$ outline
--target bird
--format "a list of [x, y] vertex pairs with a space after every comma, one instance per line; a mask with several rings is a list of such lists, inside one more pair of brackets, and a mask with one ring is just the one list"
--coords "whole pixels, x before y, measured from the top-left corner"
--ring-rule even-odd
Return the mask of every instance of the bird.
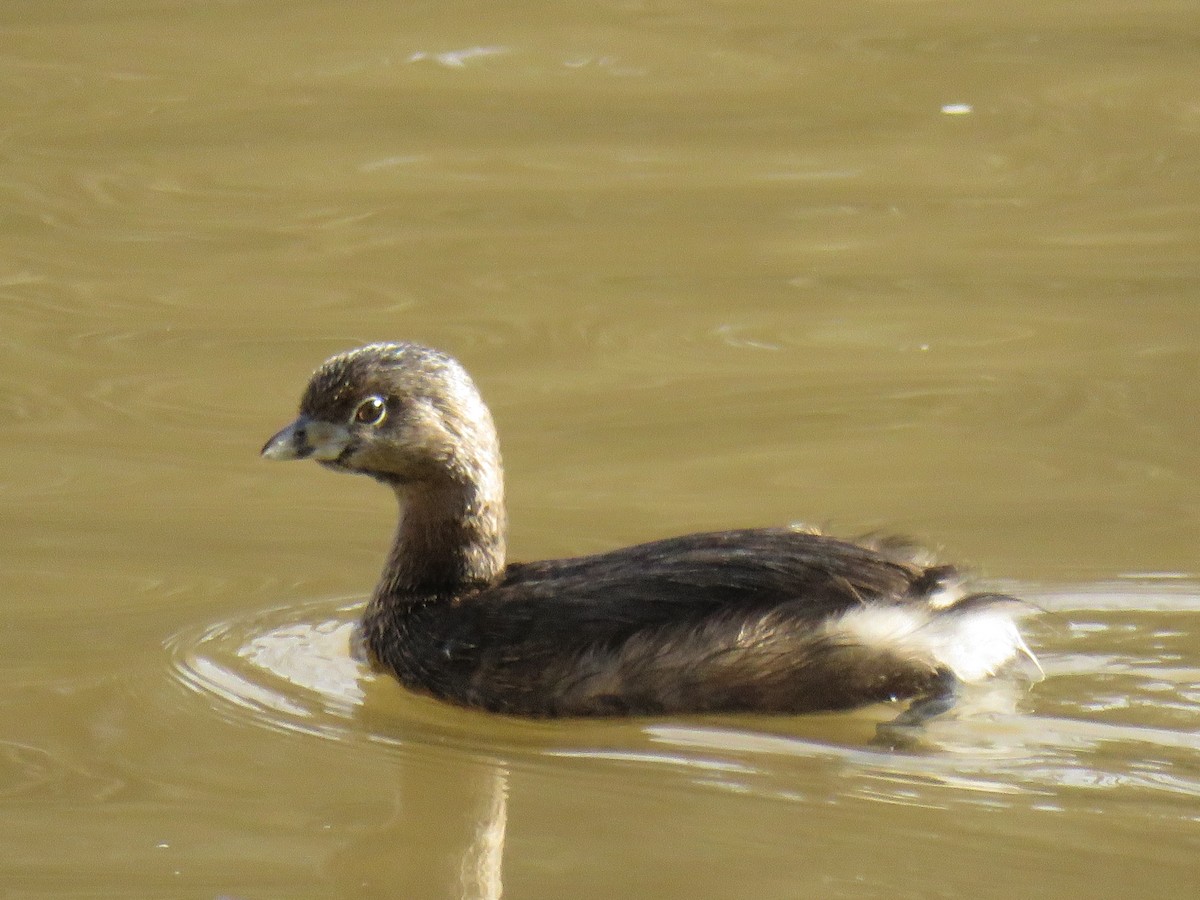
[[902, 717], [917, 724], [952, 707], [962, 685], [986, 680], [1024, 659], [1038, 666], [1016, 623], [1030, 608], [1016, 597], [994, 592], [969, 593], [955, 567], [934, 563], [895, 539], [845, 540], [805, 527], [764, 527], [686, 534], [584, 556], [525, 562], [507, 562], [503, 464], [493, 417], [464, 366], [442, 351], [411, 342], [372, 343], [331, 357], [318, 367], [303, 392], [297, 418], [267, 441], [260, 455], [269, 460], [311, 459], [334, 471], [367, 475], [395, 492], [400, 518], [381, 576], [365, 606], [358, 632], [369, 662], [411, 690], [462, 707], [533, 718], [739, 713], [793, 714], [846, 710], [882, 702], [911, 701]]

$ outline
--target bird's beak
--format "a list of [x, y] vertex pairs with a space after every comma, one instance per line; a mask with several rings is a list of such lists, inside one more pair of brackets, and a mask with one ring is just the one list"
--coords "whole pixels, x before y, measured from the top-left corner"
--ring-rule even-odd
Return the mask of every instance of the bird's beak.
[[325, 462], [336, 460], [348, 446], [351, 437], [348, 429], [342, 425], [301, 416], [268, 440], [261, 450], [261, 457], [272, 460], [290, 460], [310, 458]]

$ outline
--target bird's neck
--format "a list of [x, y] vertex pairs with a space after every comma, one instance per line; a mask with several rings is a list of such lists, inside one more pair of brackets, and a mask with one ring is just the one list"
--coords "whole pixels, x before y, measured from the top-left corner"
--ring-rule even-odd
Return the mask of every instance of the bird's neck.
[[505, 568], [505, 514], [502, 483], [497, 479], [488, 479], [402, 485], [395, 490], [400, 504], [400, 519], [392, 548], [371, 603], [376, 607], [402, 605], [413, 600], [433, 596], [450, 596], [493, 582]]

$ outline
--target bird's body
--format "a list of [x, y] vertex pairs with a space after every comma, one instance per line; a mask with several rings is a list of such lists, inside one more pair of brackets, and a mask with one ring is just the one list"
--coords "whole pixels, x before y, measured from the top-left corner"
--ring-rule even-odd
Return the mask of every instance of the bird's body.
[[998, 594], [962, 594], [952, 567], [926, 565], [888, 546], [853, 543], [799, 529], [749, 529], [688, 535], [578, 558], [505, 565], [503, 484], [498, 445], [490, 415], [462, 367], [447, 355], [413, 344], [378, 344], [333, 357], [313, 375], [297, 421], [269, 441], [263, 455], [281, 459], [312, 457], [333, 468], [369, 474], [394, 488], [401, 504], [401, 520], [386, 568], [363, 616], [363, 638], [372, 660], [407, 686], [457, 704], [504, 713], [537, 717], [735, 711], [790, 713], [843, 709], [890, 699], [938, 697], [959, 681], [978, 681], [1029, 653], [1013, 621], [1020, 601]]

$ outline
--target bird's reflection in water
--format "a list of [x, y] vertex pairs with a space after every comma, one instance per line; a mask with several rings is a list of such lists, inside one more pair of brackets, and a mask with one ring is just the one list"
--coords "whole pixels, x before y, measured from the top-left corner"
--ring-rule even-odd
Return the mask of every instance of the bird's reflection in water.
[[481, 797], [474, 837], [463, 856], [460, 872], [459, 896], [464, 900], [498, 900], [502, 895], [502, 861], [507, 822], [508, 780], [507, 770], [498, 765], [490, 773], [490, 778], [485, 777], [484, 782], [490, 781]]

